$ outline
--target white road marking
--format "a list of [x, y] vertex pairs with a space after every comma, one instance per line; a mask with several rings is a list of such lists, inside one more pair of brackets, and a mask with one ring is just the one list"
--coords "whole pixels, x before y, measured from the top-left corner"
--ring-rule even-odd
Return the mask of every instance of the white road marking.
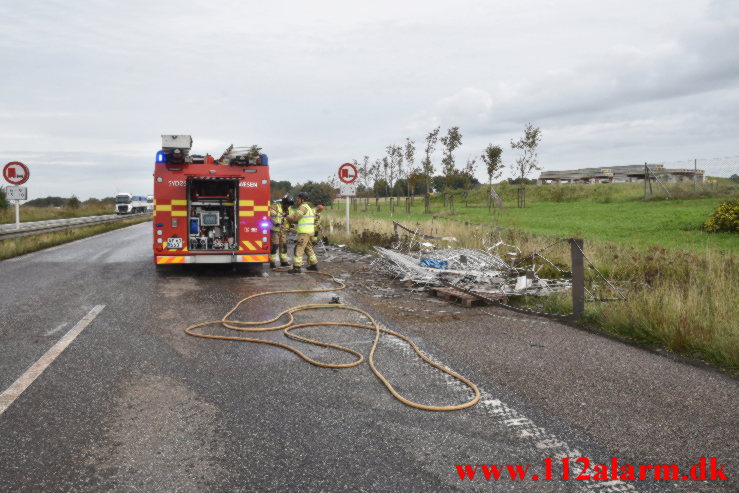
[[97, 305], [53, 346], [9, 387], [0, 395], [0, 415], [2, 415], [5, 411], [43, 372], [96, 317], [105, 307], [105, 305]]
[[[529, 451], [532, 457], [538, 456], [542, 459], [550, 457], [556, 460], [567, 457], [574, 461], [583, 455], [581, 451], [573, 447], [520, 412], [494, 396], [484, 388], [478, 386], [481, 393], [479, 404], [471, 409], [485, 414], [495, 419], [504, 426], [511, 429], [521, 442], [521, 446]], [[632, 484], [619, 480], [604, 482], [592, 480], [579, 481], [572, 485], [575, 490], [589, 492], [596, 491], [606, 493], [637, 493], [637, 488]], [[399, 350], [410, 358], [418, 360], [414, 352], [407, 343], [395, 337], [386, 337], [383, 333], [383, 338], [381, 343]], [[465, 384], [448, 374], [442, 374], [449, 387], [459, 394], [466, 396], [471, 395], [470, 390]], [[426, 355], [437, 362], [449, 367], [442, 359], [428, 350], [424, 350]]]

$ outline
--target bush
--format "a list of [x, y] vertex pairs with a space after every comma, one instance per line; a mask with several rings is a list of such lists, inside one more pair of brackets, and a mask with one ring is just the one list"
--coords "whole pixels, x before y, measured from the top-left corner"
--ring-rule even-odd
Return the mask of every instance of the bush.
[[74, 195], [72, 195], [72, 196], [67, 202], [67, 206], [73, 209], [77, 209], [80, 207], [81, 203], [79, 199]]
[[329, 206], [333, 203], [335, 194], [332, 186], [327, 183], [309, 181], [302, 185], [297, 185], [293, 188], [292, 193], [293, 197], [297, 197], [297, 194], [301, 192], [306, 192], [309, 197], [308, 201], [315, 206], [321, 204], [325, 206]]
[[713, 213], [708, 218], [703, 226], [703, 230], [709, 232], [727, 232], [739, 234], [739, 199], [735, 199], [726, 201], [719, 205]]
[[4, 209], [8, 207], [10, 205], [9, 204], [6, 198], [5, 192], [1, 186], [0, 189], [0, 209]]

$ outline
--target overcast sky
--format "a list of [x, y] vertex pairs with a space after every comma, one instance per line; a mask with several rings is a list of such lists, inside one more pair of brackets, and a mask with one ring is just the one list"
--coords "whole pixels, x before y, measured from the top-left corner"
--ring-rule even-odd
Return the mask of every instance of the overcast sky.
[[[0, 164], [19, 159], [30, 167], [29, 198], [49, 195], [101, 197], [120, 191], [151, 194], [153, 161], [164, 133], [192, 134], [195, 152], [219, 155], [229, 145], [260, 145], [270, 157], [272, 179], [293, 181], [325, 180], [341, 163], [364, 156], [381, 157], [387, 145], [413, 138], [421, 150], [425, 134], [434, 127], [460, 126], [464, 143], [456, 154], [458, 164], [478, 155], [488, 143], [502, 145], [505, 164], [516, 160], [509, 141], [520, 136], [527, 121], [542, 129], [539, 163], [545, 170], [652, 162], [672, 162], [739, 154], [739, 3], [735, 0], [464, 1], [220, 1], [51, 1], [3, 0], [0, 9]], [[482, 166], [477, 177], [486, 182]]]

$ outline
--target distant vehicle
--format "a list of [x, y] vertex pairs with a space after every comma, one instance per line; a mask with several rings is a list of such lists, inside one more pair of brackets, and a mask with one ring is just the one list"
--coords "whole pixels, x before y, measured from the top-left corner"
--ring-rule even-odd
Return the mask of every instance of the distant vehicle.
[[147, 211], [147, 197], [143, 196], [134, 196], [129, 193], [118, 193], [115, 198], [116, 202], [115, 209], [115, 214], [130, 214], [143, 213]]
[[149, 213], [153, 213], [154, 209], [154, 199], [152, 195], [148, 195], [150, 196], [147, 196], [147, 212]]

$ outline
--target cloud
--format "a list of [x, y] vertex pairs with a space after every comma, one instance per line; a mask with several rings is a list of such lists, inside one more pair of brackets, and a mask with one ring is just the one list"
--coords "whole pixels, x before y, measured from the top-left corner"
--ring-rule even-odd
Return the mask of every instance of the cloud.
[[296, 181], [323, 179], [341, 163], [366, 154], [374, 158], [384, 154], [386, 146], [412, 137], [420, 147], [425, 133], [437, 126], [459, 126], [464, 136], [458, 159], [474, 156], [490, 142], [505, 146], [504, 160], [513, 156], [507, 142], [519, 135], [528, 120], [541, 127], [544, 135], [539, 157], [544, 166], [644, 160], [646, 155], [676, 160], [688, 155], [736, 154], [739, 112], [739, 10], [735, 1], [694, 2], [687, 0], [606, 0], [598, 2], [526, 0], [513, 4], [461, 0], [451, 10], [445, 2], [379, 0], [369, 3], [287, 1], [276, 3], [235, 1], [149, 2], [104, 3], [84, 1], [0, 4], [0, 54], [7, 77], [0, 80], [0, 160], [29, 156], [35, 191], [99, 196], [112, 194], [121, 182], [137, 194], [150, 190], [151, 172], [161, 133], [193, 134], [194, 152], [220, 154], [227, 145], [260, 144], [270, 156], [272, 178]]

